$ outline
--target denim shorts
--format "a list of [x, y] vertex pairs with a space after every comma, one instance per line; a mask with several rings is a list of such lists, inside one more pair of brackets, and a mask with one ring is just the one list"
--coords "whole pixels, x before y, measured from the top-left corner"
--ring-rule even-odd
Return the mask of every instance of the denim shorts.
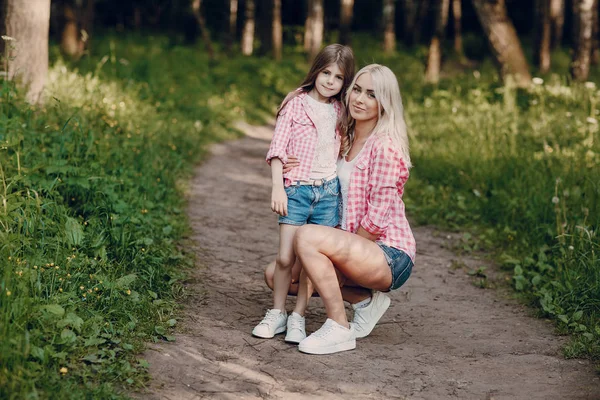
[[388, 291], [394, 290], [400, 288], [408, 279], [412, 271], [413, 262], [409, 256], [403, 251], [386, 245], [379, 242], [376, 242], [383, 251], [392, 273], [392, 283]]
[[338, 177], [325, 182], [321, 186], [303, 185], [291, 185], [285, 188], [288, 199], [288, 216], [279, 216], [279, 224], [286, 224], [298, 226], [306, 224], [314, 224], [334, 227], [339, 224], [339, 217], [338, 210], [340, 198], [339, 194], [340, 190]]

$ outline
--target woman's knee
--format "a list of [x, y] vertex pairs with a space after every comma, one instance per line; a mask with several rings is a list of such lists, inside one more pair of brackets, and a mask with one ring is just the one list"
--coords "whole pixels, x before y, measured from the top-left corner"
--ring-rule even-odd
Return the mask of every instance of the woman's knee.
[[315, 225], [304, 225], [298, 229], [294, 237], [294, 249], [297, 255], [302, 251], [311, 250], [309, 249], [316, 250], [316, 245], [319, 241], [319, 237], [321, 237], [319, 230], [319, 226]]

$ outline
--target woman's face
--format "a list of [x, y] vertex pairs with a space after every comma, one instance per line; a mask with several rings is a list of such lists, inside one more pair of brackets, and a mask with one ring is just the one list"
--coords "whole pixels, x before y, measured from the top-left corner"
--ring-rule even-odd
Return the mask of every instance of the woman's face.
[[366, 122], [376, 122], [378, 118], [379, 103], [375, 96], [371, 74], [369, 73], [363, 73], [356, 81], [349, 98], [349, 107], [351, 116], [357, 121]]

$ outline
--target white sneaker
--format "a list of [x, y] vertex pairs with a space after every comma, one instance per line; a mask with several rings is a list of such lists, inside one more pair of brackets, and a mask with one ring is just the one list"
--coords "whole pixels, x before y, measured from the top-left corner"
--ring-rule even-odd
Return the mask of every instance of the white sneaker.
[[269, 309], [264, 318], [252, 331], [252, 335], [262, 338], [273, 338], [277, 334], [282, 333], [286, 331], [287, 313], [283, 311], [276, 309]]
[[354, 328], [351, 324], [349, 329], [342, 326], [333, 320], [328, 318], [321, 328], [299, 343], [298, 349], [302, 352], [312, 354], [329, 354], [354, 349], [356, 346], [355, 333]]
[[388, 308], [391, 301], [389, 297], [383, 293], [378, 291], [373, 291], [371, 301], [367, 306], [360, 308], [356, 308], [353, 304], [354, 313], [354, 317], [351, 323], [354, 327], [356, 332], [356, 338], [362, 338], [368, 336]]
[[298, 344], [299, 343], [306, 338], [305, 323], [305, 317], [302, 316], [295, 312], [291, 313], [287, 320], [287, 333], [284, 340], [286, 342]]

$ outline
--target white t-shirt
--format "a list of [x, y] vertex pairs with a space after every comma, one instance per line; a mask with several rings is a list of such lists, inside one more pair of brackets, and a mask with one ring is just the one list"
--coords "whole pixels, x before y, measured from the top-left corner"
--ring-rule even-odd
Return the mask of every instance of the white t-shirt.
[[346, 223], [348, 192], [351, 176], [353, 170], [358, 158], [359, 158], [360, 152], [350, 161], [346, 161], [345, 157], [341, 157], [337, 162], [337, 173], [339, 181], [342, 204], [341, 227], [344, 230], [346, 230]]
[[334, 108], [333, 103], [323, 103], [316, 100], [307, 94], [308, 103], [311, 108], [315, 120], [313, 121], [316, 127], [318, 133], [318, 137], [312, 167], [310, 174], [310, 179], [316, 180], [330, 177], [335, 174], [337, 154], [335, 154], [335, 144], [337, 116]]

